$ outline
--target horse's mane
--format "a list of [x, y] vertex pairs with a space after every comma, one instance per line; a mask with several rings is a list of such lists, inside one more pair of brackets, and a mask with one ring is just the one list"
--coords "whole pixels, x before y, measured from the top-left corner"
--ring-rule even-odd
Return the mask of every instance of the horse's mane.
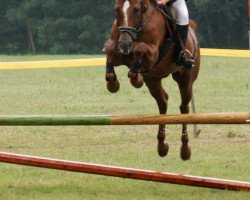
[[190, 20], [189, 23], [189, 25], [196, 33], [197, 29], [197, 25], [195, 21], [194, 20]]

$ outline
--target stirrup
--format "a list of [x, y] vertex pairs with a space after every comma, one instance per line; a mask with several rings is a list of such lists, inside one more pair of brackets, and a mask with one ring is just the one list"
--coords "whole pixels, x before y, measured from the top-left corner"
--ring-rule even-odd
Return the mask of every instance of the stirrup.
[[179, 63], [185, 67], [186, 68], [190, 68], [194, 67], [195, 63], [195, 62], [192, 58], [188, 58], [186, 54], [187, 52], [191, 55], [189, 56], [192, 57], [191, 53], [187, 50], [183, 51], [181, 51], [178, 58], [179, 59]]

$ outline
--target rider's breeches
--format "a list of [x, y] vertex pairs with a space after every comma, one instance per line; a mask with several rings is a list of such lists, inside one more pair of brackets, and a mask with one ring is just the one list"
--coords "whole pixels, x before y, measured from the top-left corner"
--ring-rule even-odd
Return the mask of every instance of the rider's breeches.
[[189, 15], [185, 0], [178, 0], [174, 2], [172, 6], [173, 12], [174, 12], [177, 19], [177, 24], [180, 25], [188, 25], [189, 23]]

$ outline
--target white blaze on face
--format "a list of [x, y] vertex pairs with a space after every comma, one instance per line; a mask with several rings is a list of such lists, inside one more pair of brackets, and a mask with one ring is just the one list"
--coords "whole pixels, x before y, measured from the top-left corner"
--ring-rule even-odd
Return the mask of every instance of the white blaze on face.
[[130, 2], [127, 0], [126, 0], [123, 6], [123, 11], [124, 15], [125, 25], [128, 26], [128, 10], [130, 6]]

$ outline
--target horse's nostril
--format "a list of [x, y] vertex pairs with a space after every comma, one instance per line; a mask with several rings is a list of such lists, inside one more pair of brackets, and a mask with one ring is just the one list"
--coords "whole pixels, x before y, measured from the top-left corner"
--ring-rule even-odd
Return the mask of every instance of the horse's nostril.
[[119, 44], [120, 48], [122, 48], [123, 49], [127, 47], [126, 43], [124, 42], [120, 42]]
[[118, 42], [118, 46], [120, 50], [123, 54], [129, 54], [131, 52], [132, 44], [133, 44], [131, 40], [122, 40]]
[[129, 47], [132, 47], [132, 41], [129, 42]]

